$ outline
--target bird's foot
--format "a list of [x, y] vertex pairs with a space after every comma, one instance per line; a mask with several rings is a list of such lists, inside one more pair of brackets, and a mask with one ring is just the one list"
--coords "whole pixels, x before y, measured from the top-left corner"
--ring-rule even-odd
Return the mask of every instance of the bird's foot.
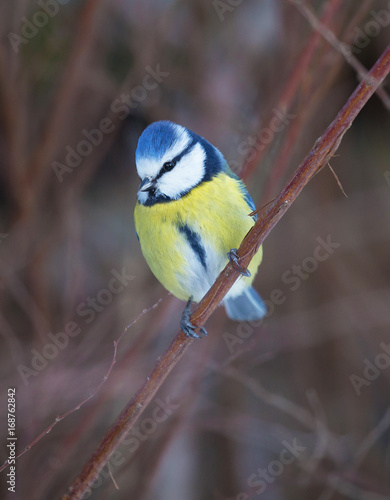
[[250, 277], [251, 275], [250, 271], [247, 269], [245, 270], [239, 263], [239, 258], [237, 253], [237, 249], [234, 248], [229, 251], [227, 255], [234, 269], [242, 275], [246, 277]]
[[[189, 337], [193, 339], [197, 338], [198, 339], [202, 338], [194, 331], [198, 328], [189, 321], [191, 313], [192, 296], [188, 301], [182, 314], [180, 322], [180, 326], [184, 333]], [[203, 327], [199, 327], [199, 333], [204, 336], [207, 336], [207, 330]]]

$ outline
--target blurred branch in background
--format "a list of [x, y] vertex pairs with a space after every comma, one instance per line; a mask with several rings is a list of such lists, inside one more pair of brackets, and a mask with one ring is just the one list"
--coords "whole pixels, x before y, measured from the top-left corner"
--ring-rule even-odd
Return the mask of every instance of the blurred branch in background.
[[[112, 363], [113, 344], [125, 327], [146, 307], [166, 295], [143, 262], [131, 218], [138, 184], [133, 157], [137, 140], [145, 125], [157, 119], [169, 119], [187, 126], [217, 145], [237, 174], [244, 176], [258, 207], [272, 199], [355, 88], [358, 74], [342, 54], [345, 44], [350, 47], [356, 69], [371, 68], [389, 41], [390, 11], [387, 0], [321, 0], [317, 2], [201, 0], [113, 0], [17, 0], [0, 4], [0, 425], [6, 430], [7, 416], [5, 401], [8, 388], [16, 387], [18, 453], [56, 420], [96, 390]], [[217, 309], [208, 321], [209, 339], [191, 346], [94, 484], [90, 497], [117, 500], [128, 497], [164, 500], [250, 499], [347, 498], [354, 495], [389, 495], [388, 469], [389, 437], [387, 414], [390, 378], [384, 362], [389, 329], [390, 176], [388, 142], [390, 123], [387, 110], [375, 95], [359, 115], [331, 163], [349, 197], [344, 200], [332, 175], [316, 176], [266, 242], [257, 285], [271, 312], [263, 325], [233, 324]], [[110, 377], [93, 398], [58, 424], [17, 462], [16, 493], [8, 492], [5, 480], [0, 483], [0, 498], [39, 500], [59, 497], [96, 447], [97, 442], [150, 372], [179, 321], [183, 304], [171, 297], [132, 326], [121, 342]], [[316, 427], [306, 425], [214, 367], [233, 369], [235, 374], [310, 415]], [[276, 475], [279, 458], [295, 437], [308, 450]], [[362, 460], [358, 460], [361, 442], [376, 434]], [[337, 443], [336, 455], [323, 450], [325, 436]], [[1, 463], [9, 456], [3, 443]], [[257, 476], [263, 469], [270, 480]]]
[[[265, 120], [265, 123], [271, 123], [272, 117], [275, 108], [281, 111], [285, 116], [292, 107], [292, 102], [297, 96], [298, 91], [306, 74], [321, 41], [321, 36], [318, 31], [314, 31], [305, 45], [297, 61], [294, 66], [292, 74], [287, 79], [286, 84], [282, 93], [273, 109], [272, 115]], [[245, 180], [254, 169], [258, 166], [272, 142], [266, 142], [261, 145], [261, 138], [258, 134], [258, 141], [254, 145], [255, 151], [251, 151], [251, 154], [247, 157], [242, 169], [242, 175]], [[324, 4], [324, 12], [322, 16], [322, 21], [325, 25], [332, 22], [335, 14], [339, 12], [341, 0], [332, 0]], [[275, 174], [281, 177], [279, 169], [273, 168], [272, 174], [269, 178], [269, 183], [271, 183]], [[264, 199], [268, 198], [269, 193], [271, 186], [265, 189]], [[260, 142], [259, 147], [256, 147], [258, 142]]]
[[[289, 0], [305, 17], [309, 21], [313, 28], [321, 34], [336, 50], [340, 52], [346, 60], [356, 71], [360, 79], [364, 79], [367, 75], [367, 71], [365, 68], [352, 53], [352, 48], [338, 40], [334, 33], [318, 20], [313, 11], [299, 0]], [[377, 91], [379, 96], [387, 110], [390, 110], [390, 99], [385, 90], [381, 86]]]

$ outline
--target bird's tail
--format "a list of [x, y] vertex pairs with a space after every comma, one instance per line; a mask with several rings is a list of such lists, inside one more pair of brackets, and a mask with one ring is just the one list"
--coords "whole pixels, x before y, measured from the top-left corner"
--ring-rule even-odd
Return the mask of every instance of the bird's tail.
[[240, 295], [232, 298], [227, 297], [224, 301], [226, 312], [229, 318], [236, 321], [255, 321], [264, 317], [267, 311], [265, 304], [259, 295], [253, 287], [248, 287]]

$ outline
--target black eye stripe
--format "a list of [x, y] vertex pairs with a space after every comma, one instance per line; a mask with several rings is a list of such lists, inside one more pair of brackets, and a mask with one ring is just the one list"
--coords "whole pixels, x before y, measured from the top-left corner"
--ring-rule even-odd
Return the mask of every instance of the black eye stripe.
[[[156, 180], [162, 177], [163, 174], [167, 172], [172, 170], [173, 168], [177, 163], [179, 161], [193, 149], [196, 143], [195, 139], [192, 139], [186, 148], [179, 154], [170, 161], [164, 163], [161, 169], [156, 178]], [[173, 164], [173, 167], [169, 169], [168, 170], [163, 167], [168, 164]]]
[[197, 142], [193, 139], [192, 139], [186, 148], [172, 160], [176, 163], [179, 161], [193, 149], [196, 143]]

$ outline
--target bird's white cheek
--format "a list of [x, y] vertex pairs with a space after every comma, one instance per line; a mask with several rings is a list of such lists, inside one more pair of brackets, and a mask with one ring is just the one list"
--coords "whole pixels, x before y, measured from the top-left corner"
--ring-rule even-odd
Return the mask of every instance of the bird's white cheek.
[[187, 192], [200, 183], [204, 176], [205, 172], [205, 152], [202, 146], [198, 143], [193, 147], [191, 151], [184, 156], [178, 163], [172, 171], [162, 176], [158, 184], [160, 192], [169, 197], [175, 199], [179, 198], [181, 194]]

